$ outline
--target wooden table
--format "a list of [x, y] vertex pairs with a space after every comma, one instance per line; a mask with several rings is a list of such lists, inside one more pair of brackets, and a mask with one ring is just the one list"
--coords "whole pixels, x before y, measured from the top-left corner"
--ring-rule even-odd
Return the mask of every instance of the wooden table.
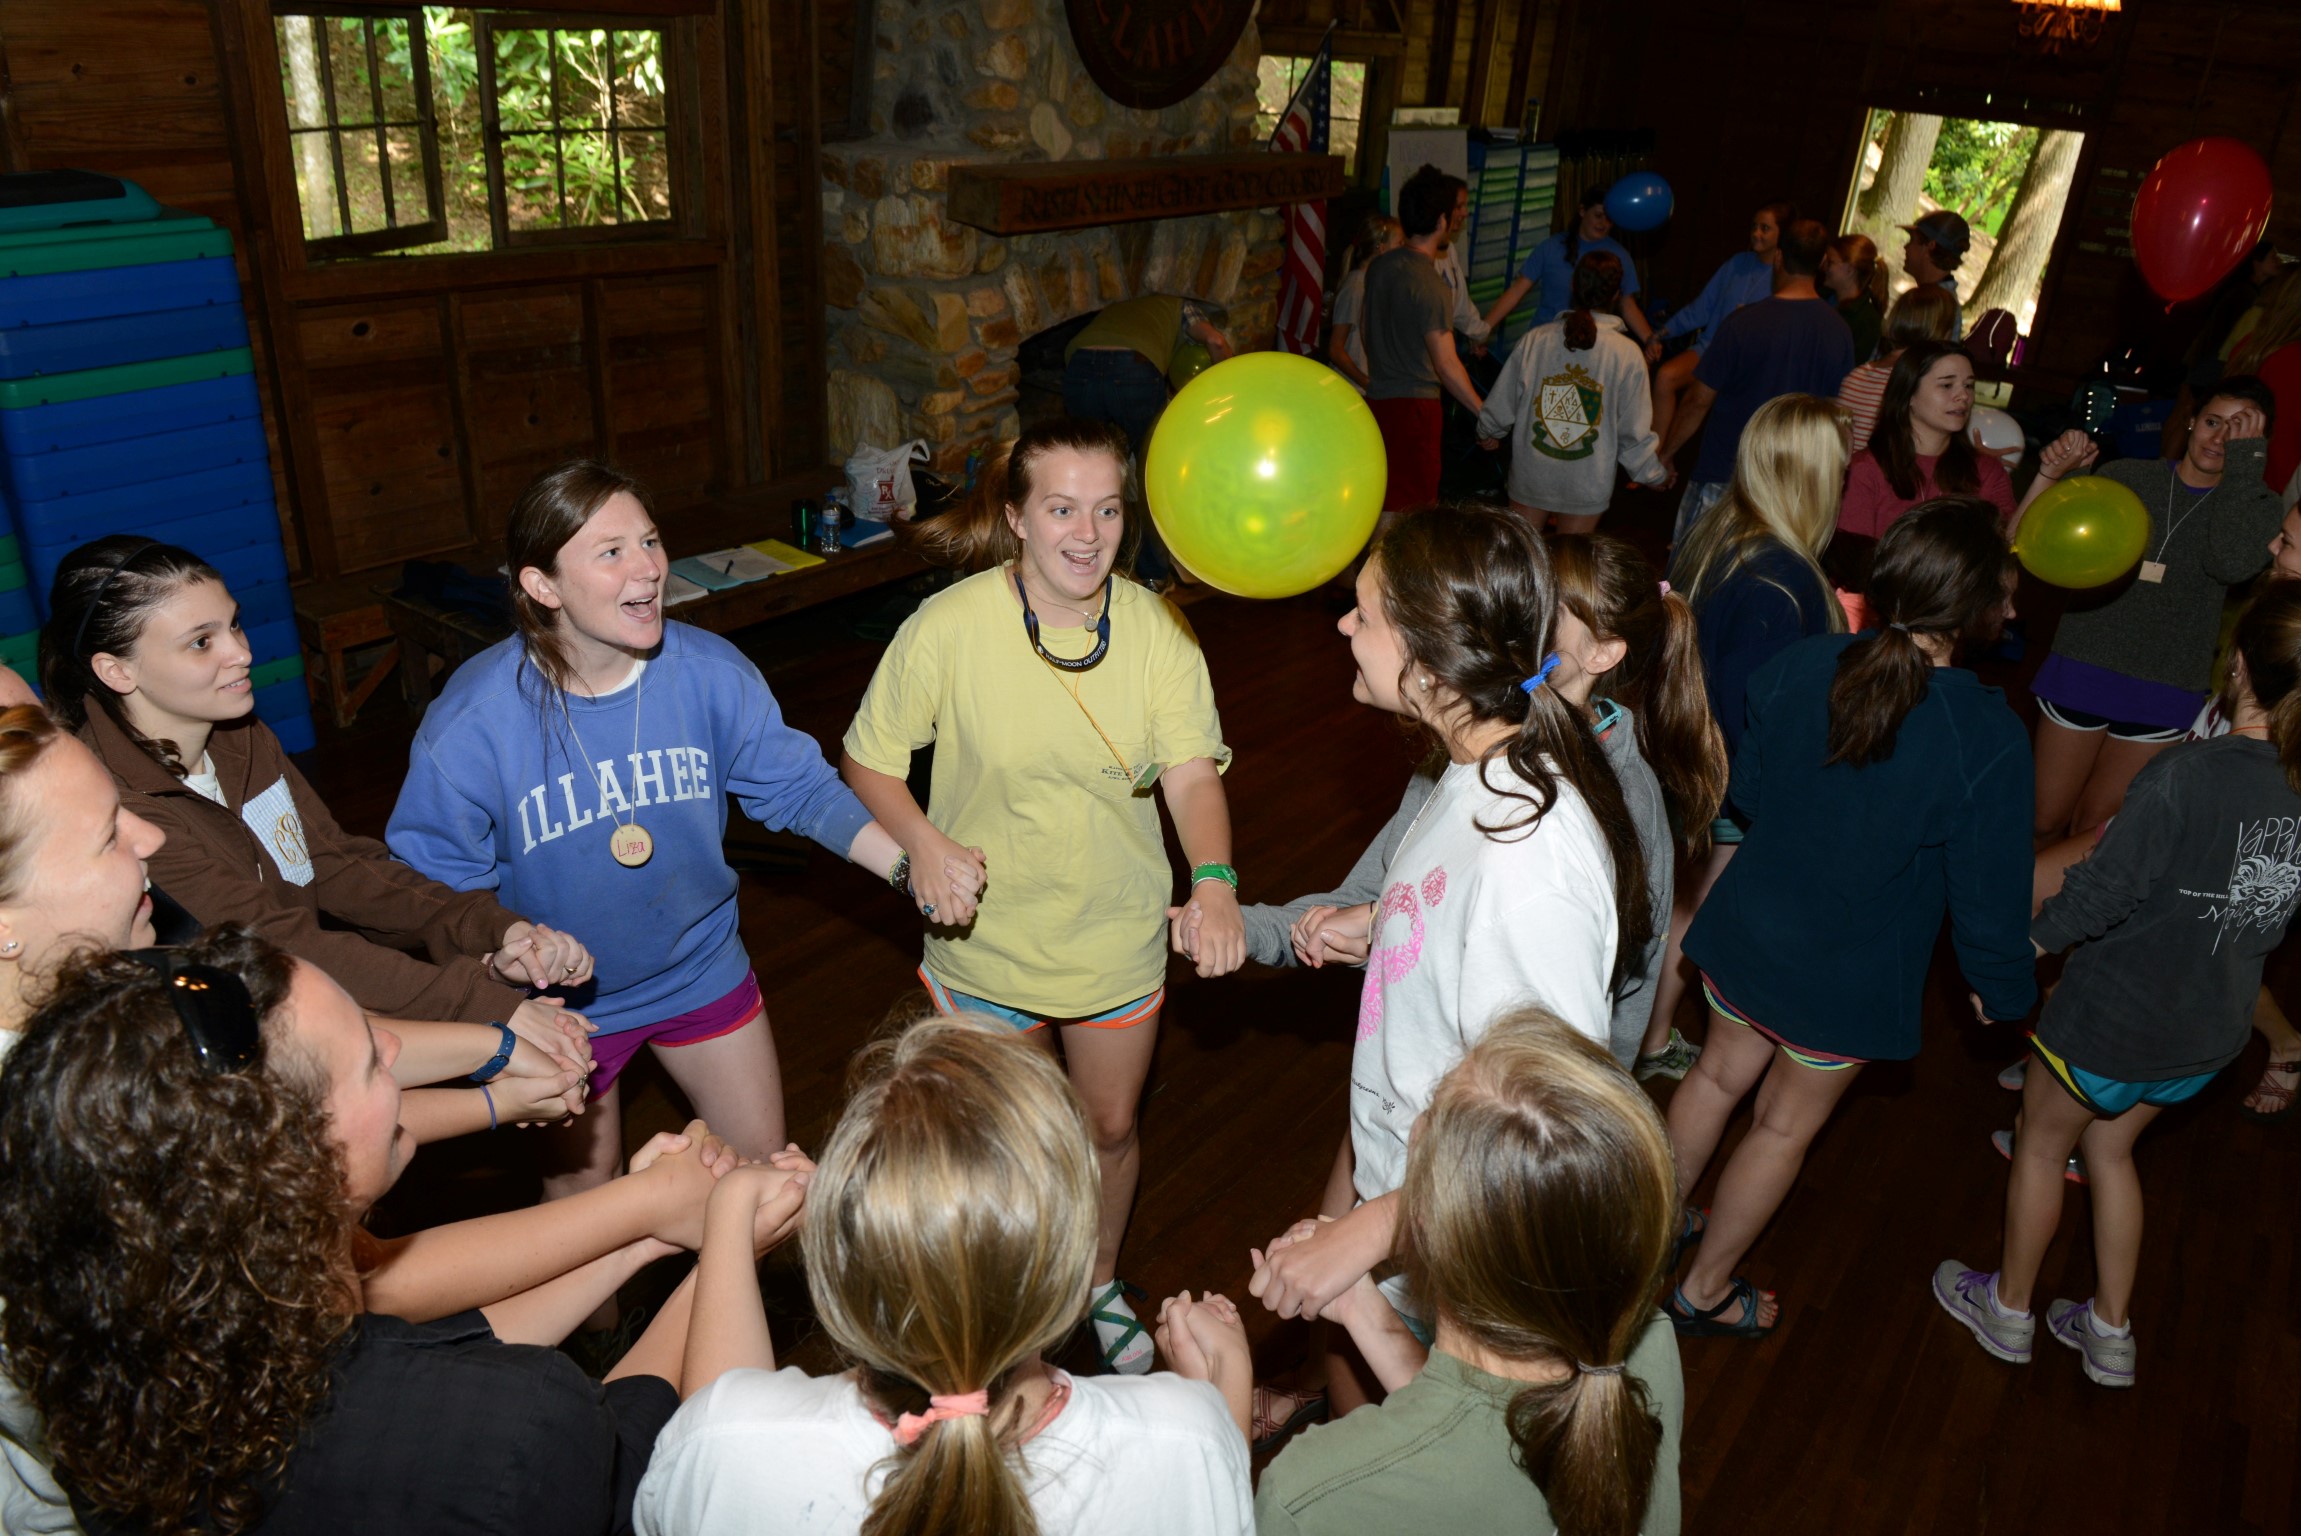
[[[667, 618], [724, 634], [925, 571], [925, 562], [891, 540], [825, 558], [823, 563], [699, 597], [666, 610]], [[450, 610], [379, 587], [389, 625], [400, 643], [402, 688], [412, 712], [420, 715], [441, 683], [462, 663], [511, 634], [511, 624]], [[687, 537], [679, 542], [701, 549], [724, 547], [726, 542], [702, 545]], [[435, 660], [442, 664], [435, 679], [432, 669]]]

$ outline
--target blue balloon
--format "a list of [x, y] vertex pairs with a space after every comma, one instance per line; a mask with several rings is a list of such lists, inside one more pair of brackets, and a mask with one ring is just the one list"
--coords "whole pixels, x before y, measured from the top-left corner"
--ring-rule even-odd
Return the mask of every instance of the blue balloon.
[[1608, 216], [1617, 227], [1634, 232], [1649, 231], [1658, 227], [1669, 218], [1674, 206], [1674, 195], [1667, 181], [1655, 172], [1641, 171], [1624, 175], [1607, 192], [1604, 203]]

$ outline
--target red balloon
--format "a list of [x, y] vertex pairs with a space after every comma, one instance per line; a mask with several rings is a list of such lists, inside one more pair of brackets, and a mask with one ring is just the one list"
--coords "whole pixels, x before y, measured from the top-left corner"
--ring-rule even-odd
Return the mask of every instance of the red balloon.
[[2206, 294], [2248, 256], [2266, 228], [2273, 200], [2270, 173], [2259, 155], [2246, 143], [2227, 137], [2206, 137], [2183, 144], [2160, 159], [2142, 183], [2133, 209], [2132, 236], [2136, 262], [2153, 291], [2173, 304]]

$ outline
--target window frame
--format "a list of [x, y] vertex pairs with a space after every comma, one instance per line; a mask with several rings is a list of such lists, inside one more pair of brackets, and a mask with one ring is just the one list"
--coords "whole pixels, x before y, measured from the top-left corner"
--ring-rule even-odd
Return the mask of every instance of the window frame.
[[[1336, 52], [1331, 59], [1331, 65], [1356, 64], [1366, 71], [1362, 82], [1359, 117], [1347, 120], [1357, 124], [1358, 136], [1352, 151], [1352, 162], [1346, 165], [1346, 175], [1354, 184], [1361, 181], [1369, 138], [1367, 129], [1369, 104], [1373, 96], [1381, 60], [1373, 56]], [[1273, 49], [1260, 57], [1295, 61], [1308, 65], [1317, 57], [1315, 47], [1311, 52], [1301, 53]], [[1258, 101], [1256, 147], [1267, 146], [1270, 136], [1261, 130], [1262, 113]], [[1333, 148], [1333, 123], [1343, 121], [1330, 110], [1330, 153], [1342, 153]], [[1275, 118], [1283, 120], [1284, 108], [1283, 103]], [[1289, 100], [1293, 87], [1299, 85], [1299, 79], [1290, 85]]]
[[[612, 241], [650, 241], [680, 238], [690, 223], [682, 198], [685, 145], [679, 104], [674, 100], [671, 82], [678, 74], [679, 31], [673, 16], [473, 6], [484, 156], [486, 161], [492, 249], [501, 252]], [[667, 182], [672, 190], [672, 210], [666, 219], [583, 226], [515, 230], [510, 227], [503, 147], [506, 137], [566, 137], [564, 131], [503, 130], [496, 86], [494, 37], [499, 26], [504, 30], [553, 32], [599, 30], [609, 32], [652, 31], [661, 35], [666, 82], [663, 125], [643, 131], [664, 135]], [[616, 185], [619, 213], [623, 197], [622, 155], [616, 152]], [[564, 151], [559, 156], [561, 210], [565, 212]], [[555, 110], [560, 76], [555, 67], [552, 78]], [[607, 120], [611, 144], [616, 134], [610, 109]]]
[[[296, 192], [297, 228], [307, 254], [318, 259], [381, 255], [448, 239], [445, 191], [429, 65], [428, 37], [421, 6], [380, 8], [355, 5], [326, 5], [323, 0], [275, 0], [269, 11], [276, 48], [278, 19], [301, 16], [314, 22], [315, 38], [324, 24], [340, 20], [361, 20], [369, 70], [370, 102], [377, 120], [360, 128], [346, 128], [338, 122], [338, 98], [331, 50], [323, 44], [315, 48], [329, 119], [322, 129], [297, 129], [292, 115], [287, 115], [286, 149], [290, 159], [290, 181]], [[343, 144], [347, 134], [372, 132], [376, 137], [386, 217], [394, 216], [395, 202], [384, 136], [391, 128], [415, 128], [421, 156], [428, 217], [423, 223], [314, 238], [306, 233], [301, 181], [293, 167], [298, 138], [325, 133], [333, 172], [338, 223], [351, 224]], [[384, 119], [376, 65], [375, 22], [401, 20], [410, 27], [410, 72], [417, 113], [413, 123], [390, 123]], [[284, 115], [289, 111], [284, 83], [274, 75]]]

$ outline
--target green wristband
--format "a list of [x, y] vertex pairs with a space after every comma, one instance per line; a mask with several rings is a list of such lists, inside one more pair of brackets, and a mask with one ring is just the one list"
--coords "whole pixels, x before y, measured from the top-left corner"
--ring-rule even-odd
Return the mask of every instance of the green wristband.
[[1228, 884], [1235, 894], [1239, 886], [1239, 877], [1235, 868], [1228, 864], [1211, 862], [1195, 866], [1192, 871], [1191, 882], [1192, 886], [1211, 880], [1220, 880]]

